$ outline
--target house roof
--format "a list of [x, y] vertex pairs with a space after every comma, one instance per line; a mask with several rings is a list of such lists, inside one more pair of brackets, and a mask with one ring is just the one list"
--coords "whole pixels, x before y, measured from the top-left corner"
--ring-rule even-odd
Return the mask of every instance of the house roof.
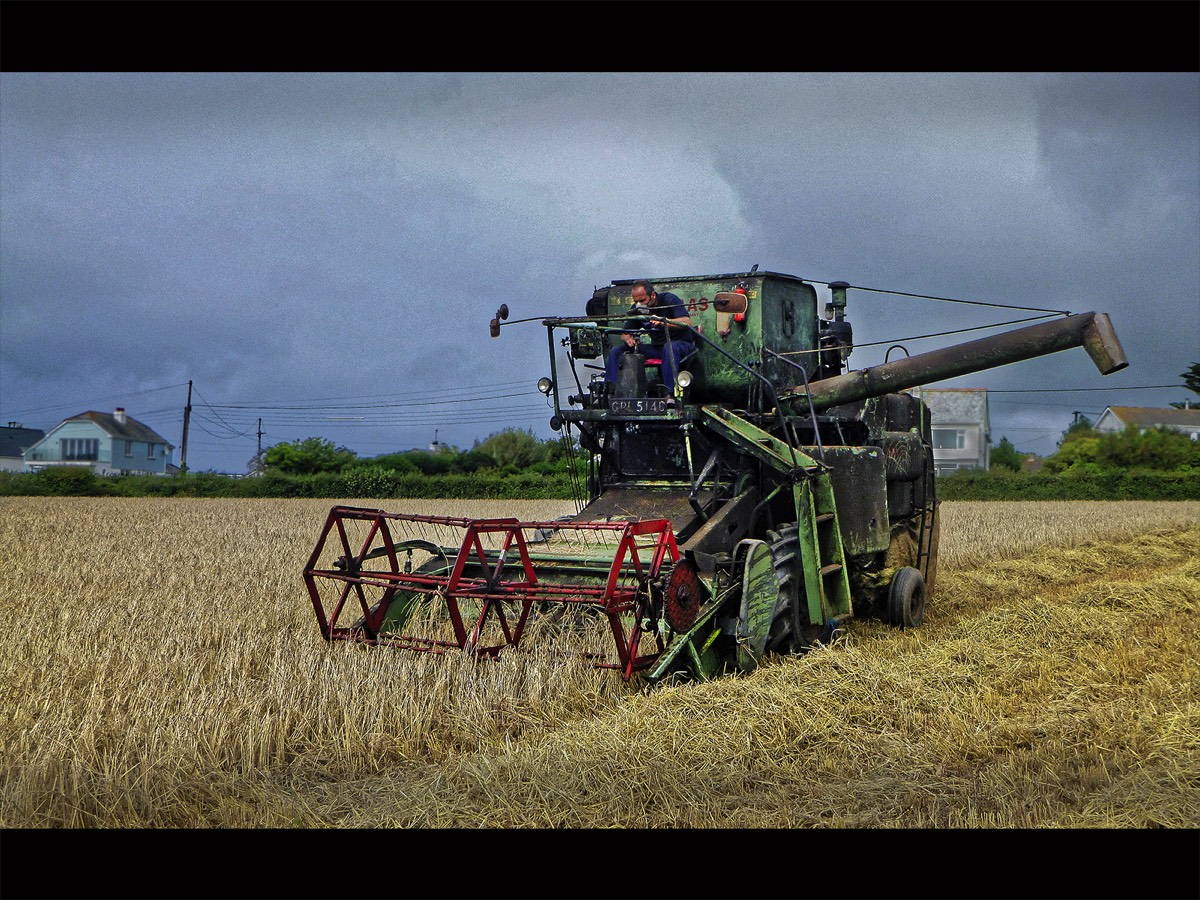
[[115, 414], [92, 411], [87, 411], [64, 420], [64, 422], [77, 421], [90, 421], [97, 425], [112, 437], [122, 439], [164, 444], [173, 449], [173, 445], [152, 429], [126, 414], [124, 423], [118, 422]]
[[945, 424], [975, 422], [985, 422], [988, 418], [988, 400], [987, 389], [928, 389], [922, 389], [921, 396], [930, 411], [933, 424]]
[[1125, 425], [1135, 425], [1142, 428], [1152, 428], [1158, 425], [1200, 427], [1200, 408], [1185, 409], [1169, 408], [1151, 408], [1116, 406], [1111, 406], [1107, 409]]
[[16, 427], [0, 427], [0, 457], [21, 457], [24, 451], [39, 441], [44, 437], [44, 432], [39, 429], [32, 429]]

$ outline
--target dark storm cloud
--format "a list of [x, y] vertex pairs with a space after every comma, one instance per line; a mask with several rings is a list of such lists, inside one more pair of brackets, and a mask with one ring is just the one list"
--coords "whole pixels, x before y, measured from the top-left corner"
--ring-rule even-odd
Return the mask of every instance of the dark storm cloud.
[[1038, 97], [1039, 148], [1051, 182], [1063, 198], [1086, 205], [1092, 214], [1102, 219], [1131, 218], [1144, 213], [1148, 205], [1157, 202], [1178, 203], [1196, 212], [1200, 191], [1195, 166], [1200, 154], [1200, 99], [1194, 79], [1161, 73], [1084, 73], [1057, 76], [1041, 81]]
[[[486, 337], [486, 322], [505, 301], [517, 319], [579, 312], [592, 287], [620, 278], [743, 271], [753, 265], [815, 279], [994, 303], [1111, 313], [1131, 359], [1130, 370], [1101, 380], [1082, 352], [1061, 354], [954, 383], [1002, 389], [1170, 384], [1200, 353], [1197, 288], [1200, 277], [1200, 77], [1193, 74], [640, 73], [4, 74], [0, 74], [0, 418], [45, 428], [85, 407], [127, 406], [145, 390], [153, 426], [178, 443], [184, 383], [193, 380], [200, 400], [190, 465], [239, 471], [253, 450], [260, 414], [269, 443], [320, 434], [369, 456], [439, 439], [465, 446], [510, 423], [550, 437], [544, 400], [502, 396], [546, 373], [545, 335], [535, 324], [507, 326], [498, 341]], [[974, 335], [923, 342], [921, 335], [1017, 318], [1025, 313], [855, 291], [849, 309], [859, 343], [851, 364], [872, 366], [901, 337], [913, 353]], [[1103, 395], [994, 395], [994, 430], [1045, 453], [1082, 404], [1162, 405], [1181, 396], [1165, 391]], [[398, 407], [386, 428], [276, 409], [217, 409], [226, 404], [419, 402], [450, 392], [462, 396], [461, 414]]]

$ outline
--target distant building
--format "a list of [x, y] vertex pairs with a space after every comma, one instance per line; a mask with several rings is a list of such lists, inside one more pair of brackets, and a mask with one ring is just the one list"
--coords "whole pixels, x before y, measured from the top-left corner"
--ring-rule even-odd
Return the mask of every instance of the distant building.
[[1094, 427], [1097, 432], [1104, 433], [1122, 432], [1130, 425], [1136, 426], [1141, 432], [1158, 427], [1166, 427], [1188, 434], [1192, 440], [1200, 440], [1200, 408], [1179, 409], [1175, 408], [1150, 408], [1115, 406], [1108, 406], [1100, 416]]
[[145, 474], [167, 474], [176, 471], [170, 459], [173, 446], [149, 427], [126, 415], [125, 409], [118, 407], [112, 414], [90, 411], [66, 419], [26, 450], [24, 455], [25, 463], [29, 470], [36, 471], [52, 466], [86, 466], [99, 475]]
[[18, 425], [14, 422], [10, 422], [7, 426], [0, 428], [0, 471], [7, 471], [18, 472], [26, 471], [26, 464], [23, 453], [43, 438], [45, 434], [42, 430], [25, 428]]
[[931, 389], [925, 388], [918, 394], [929, 408], [931, 416], [932, 440], [935, 471], [939, 475], [950, 474], [960, 469], [988, 469], [990, 462], [990, 430], [987, 389]]

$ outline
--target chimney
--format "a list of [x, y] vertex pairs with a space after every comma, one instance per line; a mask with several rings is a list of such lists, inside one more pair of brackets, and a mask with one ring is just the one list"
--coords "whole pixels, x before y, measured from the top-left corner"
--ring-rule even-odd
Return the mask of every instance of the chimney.
[[123, 425], [126, 423], [126, 417], [124, 407], [116, 407], [114, 414], [114, 418], [118, 424]]

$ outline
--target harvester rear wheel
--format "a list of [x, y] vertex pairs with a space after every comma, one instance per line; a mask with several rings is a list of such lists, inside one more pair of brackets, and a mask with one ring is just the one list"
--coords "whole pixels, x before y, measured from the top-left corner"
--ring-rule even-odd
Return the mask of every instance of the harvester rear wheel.
[[926, 592], [925, 580], [918, 569], [907, 566], [897, 570], [889, 587], [887, 603], [888, 622], [895, 627], [908, 628], [915, 627], [921, 624], [925, 610]]
[[814, 626], [809, 623], [803, 588], [803, 580], [799, 567], [799, 536], [797, 523], [786, 523], [777, 530], [767, 531], [767, 537], [774, 564], [775, 577], [779, 587], [779, 594], [766, 647], [770, 652], [781, 653], [798, 652], [811, 646], [820, 636], [823, 630], [820, 624]]

